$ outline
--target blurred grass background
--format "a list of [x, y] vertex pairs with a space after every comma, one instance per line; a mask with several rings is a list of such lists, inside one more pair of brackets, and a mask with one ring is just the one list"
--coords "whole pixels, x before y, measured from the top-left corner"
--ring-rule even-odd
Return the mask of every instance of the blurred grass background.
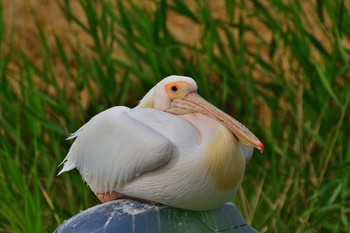
[[152, 1], [66, 0], [49, 1], [45, 0], [19, 1], [3, 0], [0, 6], [0, 232], [51, 232], [64, 220], [98, 202], [76, 171], [57, 177], [58, 165], [64, 158], [71, 142], [63, 140], [100, 111], [115, 105], [135, 106], [145, 93], [159, 80], [168, 75], [175, 74], [191, 76], [197, 81], [201, 95], [242, 122], [260, 138], [266, 149], [262, 157], [257, 151], [248, 165], [242, 187], [233, 200], [249, 223], [260, 232], [350, 232], [350, 112], [349, 108], [350, 90], [350, 2], [342, 0], [334, 1], [314, 0], [308, 1], [286, 0], [211, 1], [157, 0]]

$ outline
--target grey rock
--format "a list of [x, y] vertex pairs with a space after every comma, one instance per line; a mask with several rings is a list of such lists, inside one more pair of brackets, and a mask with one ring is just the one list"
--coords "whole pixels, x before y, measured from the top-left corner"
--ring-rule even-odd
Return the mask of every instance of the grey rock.
[[256, 230], [246, 223], [238, 211], [235, 205], [231, 203], [227, 203], [223, 206], [214, 210], [206, 211], [190, 211], [162, 205], [155, 205], [133, 200], [122, 199], [98, 205], [84, 211], [63, 222], [55, 231], [55, 233], [79, 233], [83, 232], [124, 233], [191, 233], [197, 232], [204, 233], [218, 232], [227, 233], [257, 233]]

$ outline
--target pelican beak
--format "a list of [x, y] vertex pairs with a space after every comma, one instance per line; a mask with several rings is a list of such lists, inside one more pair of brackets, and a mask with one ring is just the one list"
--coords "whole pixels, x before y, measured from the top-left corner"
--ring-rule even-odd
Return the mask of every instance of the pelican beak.
[[210, 103], [201, 97], [196, 93], [188, 93], [184, 98], [174, 99], [172, 100], [172, 104], [170, 108], [165, 111], [176, 115], [180, 115], [192, 113], [201, 113], [206, 115], [218, 121], [232, 132], [241, 144], [246, 146], [253, 147], [257, 148], [262, 154], [264, 150], [264, 146], [256, 136], [251, 132], [242, 124]]

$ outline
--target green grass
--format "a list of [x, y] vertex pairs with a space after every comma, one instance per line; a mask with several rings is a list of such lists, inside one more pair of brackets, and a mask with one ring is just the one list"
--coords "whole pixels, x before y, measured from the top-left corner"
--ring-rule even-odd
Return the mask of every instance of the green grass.
[[[83, 9], [85, 19], [80, 19], [75, 13], [70, 0], [57, 1], [69, 24], [82, 31], [88, 39], [86, 43], [62, 42], [58, 31], [53, 42], [48, 40], [49, 35], [41, 28], [39, 20], [35, 20], [40, 48], [38, 62], [32, 60], [28, 53], [15, 46], [16, 33], [14, 29], [5, 30], [4, 17], [0, 16], [0, 232], [51, 232], [64, 220], [98, 202], [76, 171], [56, 178], [58, 166], [67, 153], [70, 143], [64, 140], [72, 132], [100, 111], [115, 105], [133, 106], [157, 81], [170, 74], [189, 75], [197, 80], [200, 94], [241, 121], [263, 141], [266, 149], [263, 155], [256, 153], [248, 165], [242, 187], [233, 199], [248, 222], [261, 232], [350, 232], [350, 111], [349, 107], [350, 95], [350, 7], [347, 1], [316, 1], [302, 5], [300, 1], [271, 1], [267, 4], [262, 0], [241, 1], [225, 1], [225, 17], [214, 17], [207, 1], [196, 1], [191, 4], [184, 0], [154, 1], [148, 3], [156, 7], [145, 8], [139, 4], [106, 1], [80, 0], [79, 4]], [[180, 40], [166, 22], [171, 20], [174, 12], [201, 28], [198, 43], [192, 44]], [[87, 99], [86, 104], [81, 103], [83, 94]], [[58, 66], [63, 70], [63, 74], [56, 71]], [[35, 8], [32, 15], [36, 19]]]

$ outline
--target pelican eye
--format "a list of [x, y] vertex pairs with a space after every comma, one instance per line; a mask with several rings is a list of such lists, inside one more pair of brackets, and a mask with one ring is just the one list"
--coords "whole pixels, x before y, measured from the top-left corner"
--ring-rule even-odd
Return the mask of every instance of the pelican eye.
[[177, 86], [172, 86], [171, 89], [174, 93], [175, 92], [178, 90]]

